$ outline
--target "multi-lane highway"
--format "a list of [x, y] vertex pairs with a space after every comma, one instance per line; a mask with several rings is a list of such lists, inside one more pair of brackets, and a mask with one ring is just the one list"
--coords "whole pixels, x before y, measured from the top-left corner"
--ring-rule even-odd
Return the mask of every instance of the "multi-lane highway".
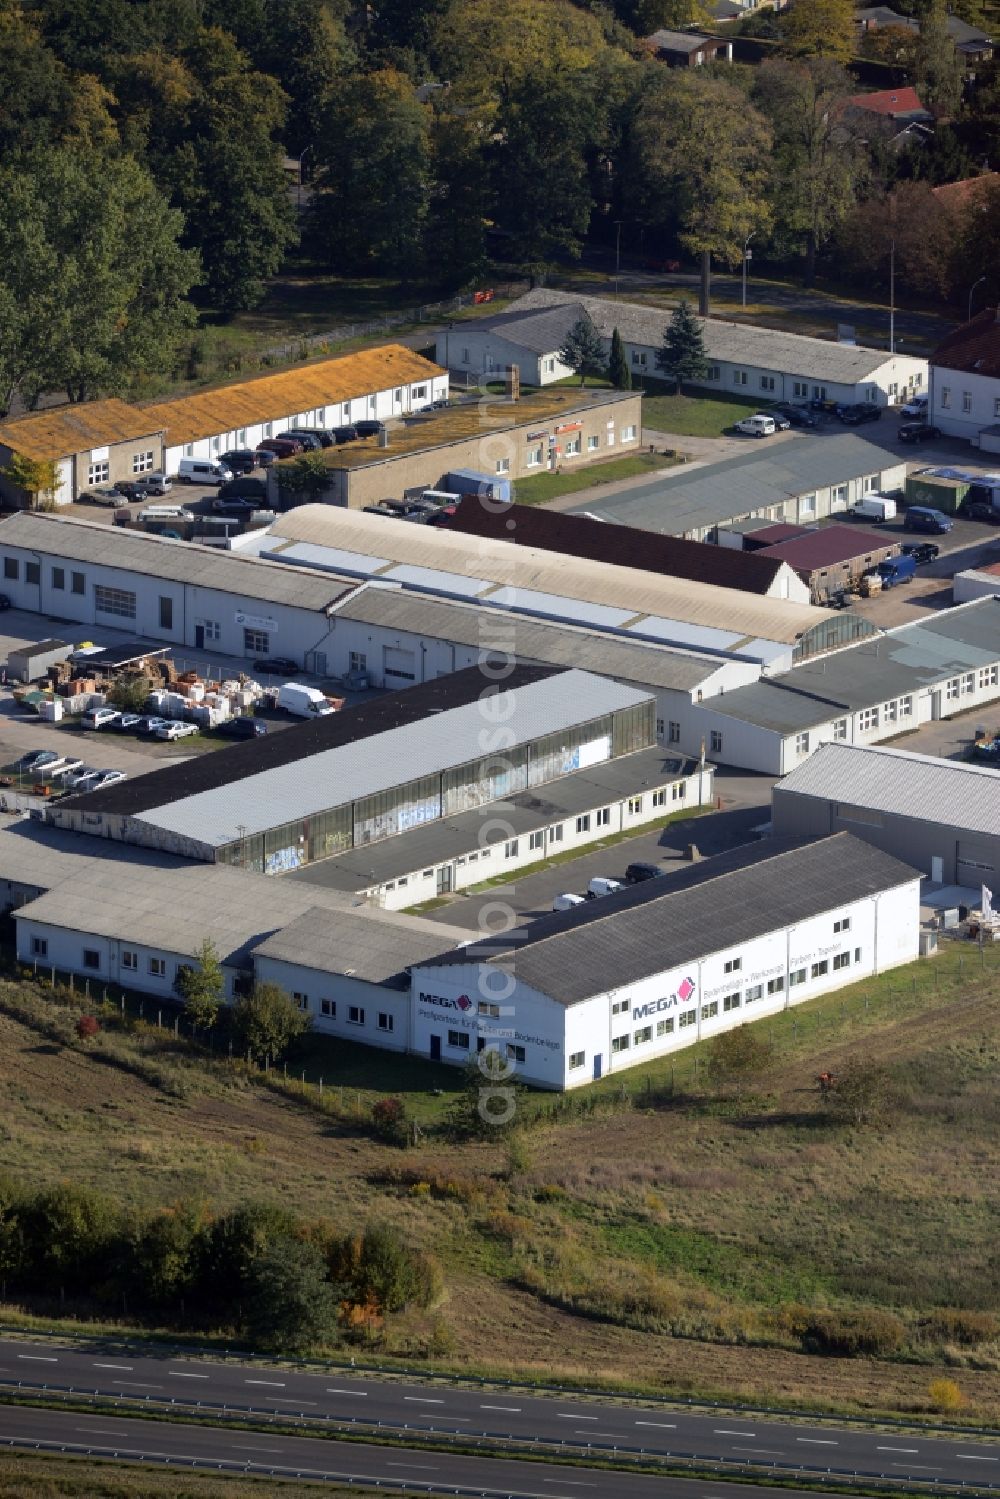
[[477, 1499], [816, 1499], [801, 1490], [588, 1469], [566, 1465], [373, 1445], [170, 1422], [158, 1422], [58, 1410], [20, 1409], [0, 1406], [0, 1456], [6, 1446], [103, 1460], [208, 1469], [234, 1475], [298, 1478], [323, 1483], [416, 1493], [473, 1496]]
[[546, 1451], [561, 1442], [603, 1454], [614, 1448], [732, 1464], [840, 1472], [930, 1484], [958, 1482], [1000, 1488], [1000, 1443], [957, 1434], [916, 1435], [912, 1432], [795, 1422], [751, 1415], [707, 1414], [618, 1400], [529, 1395], [519, 1391], [365, 1378], [347, 1371], [311, 1373], [274, 1365], [210, 1362], [89, 1346], [2, 1339], [0, 1343], [0, 1393], [15, 1386], [94, 1393], [148, 1402], [150, 1406], [199, 1403], [221, 1419], [224, 1410], [381, 1426], [395, 1434], [431, 1432], [478, 1440], [485, 1435], [502, 1444], [536, 1442]]

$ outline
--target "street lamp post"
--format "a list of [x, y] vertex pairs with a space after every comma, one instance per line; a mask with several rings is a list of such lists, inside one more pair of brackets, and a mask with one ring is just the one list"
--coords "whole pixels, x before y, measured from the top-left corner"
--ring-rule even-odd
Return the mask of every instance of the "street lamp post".
[[890, 245], [890, 353], [895, 354], [895, 242], [892, 238]]
[[620, 247], [622, 220], [616, 220], [616, 246], [615, 269], [615, 296], [617, 300], [619, 290], [620, 256]]
[[302, 196], [302, 173], [303, 163], [307, 154], [314, 150], [314, 143], [309, 143], [302, 151], [299, 158], [298, 165], [297, 200], [297, 210], [301, 210]]
[[748, 263], [751, 257], [752, 253], [749, 248], [750, 243], [755, 234], [755, 231], [749, 234], [744, 244], [742, 267], [742, 307], [745, 308], [747, 304], [747, 279]]
[[968, 300], [968, 310], [967, 321], [971, 321], [972, 315], [972, 304], [974, 291], [987, 280], [987, 276], [983, 275], [976, 281], [970, 289]]

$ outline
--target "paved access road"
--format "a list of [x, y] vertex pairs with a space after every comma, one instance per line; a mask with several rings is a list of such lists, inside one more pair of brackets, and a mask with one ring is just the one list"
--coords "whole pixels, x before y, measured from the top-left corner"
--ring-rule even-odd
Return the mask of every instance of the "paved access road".
[[[499, 1440], [561, 1442], [602, 1451], [614, 1447], [712, 1460], [884, 1476], [898, 1480], [1000, 1484], [1000, 1445], [958, 1436], [925, 1436], [743, 1416], [706, 1414], [620, 1401], [532, 1395], [517, 1391], [367, 1378], [344, 1371], [312, 1374], [266, 1364], [218, 1363], [88, 1347], [0, 1339], [0, 1391], [17, 1383], [149, 1400], [149, 1405], [176, 1402], [317, 1419], [333, 1418], [472, 1438], [485, 1434]], [[28, 1430], [28, 1412], [7, 1412], [0, 1432]], [[77, 1425], [101, 1427], [105, 1419], [76, 1418]], [[601, 1479], [601, 1494], [634, 1492], [610, 1487]], [[537, 1478], [528, 1488], [548, 1490]], [[444, 1462], [436, 1453], [427, 1462]]]
[[352, 1486], [352, 1492], [392, 1491], [473, 1496], [478, 1499], [616, 1499], [812, 1499], [804, 1491], [691, 1479], [667, 1478], [570, 1466], [345, 1442], [250, 1431], [227, 1431], [218, 1427], [145, 1421], [70, 1411], [0, 1407], [0, 1453], [5, 1446], [129, 1462], [222, 1470], [231, 1476], [294, 1478]]

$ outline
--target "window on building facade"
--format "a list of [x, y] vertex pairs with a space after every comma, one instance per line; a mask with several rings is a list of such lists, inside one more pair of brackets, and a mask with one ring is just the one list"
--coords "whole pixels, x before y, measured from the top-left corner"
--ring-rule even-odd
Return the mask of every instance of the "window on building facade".
[[974, 692], [975, 688], [975, 674], [970, 672], [964, 675], [962, 681], [962, 691], [966, 694], [970, 694]]
[[349, 669], [350, 673], [361, 672], [367, 671], [367, 655], [362, 652], [351, 651], [349, 654]]
[[598, 810], [595, 815], [595, 823], [597, 827], [609, 826], [611, 821], [611, 808], [604, 808]]
[[266, 656], [270, 654], [270, 636], [268, 632], [244, 627], [243, 634], [243, 645], [244, 653], [249, 655]]
[[833, 740], [847, 740], [847, 718], [842, 718], [834, 722], [833, 727]]
[[526, 1051], [523, 1045], [508, 1043], [506, 1049], [507, 1059], [522, 1064], [526, 1061]]
[[672, 801], [683, 801], [686, 797], [686, 783], [682, 782], [676, 782], [671, 789]]
[[540, 830], [529, 834], [529, 850], [533, 851], [542, 849], [544, 846], [545, 836], [544, 831]]
[[73, 572], [71, 575], [71, 592], [76, 595], [84, 595], [86, 590], [86, 582], [85, 575], [81, 572]]
[[159, 957], [150, 957], [148, 961], [148, 971], [151, 976], [160, 977], [166, 977], [167, 967], [166, 959]]
[[799, 510], [800, 518], [813, 516], [816, 512], [816, 507], [817, 501], [815, 493], [801, 496], [799, 500]]
[[775, 389], [775, 378], [772, 376], [762, 375], [760, 378], [760, 390], [773, 392]]
[[470, 1046], [470, 1038], [469, 1033], [461, 1031], [449, 1030], [447, 1043], [452, 1049], [469, 1050]]
[[913, 699], [912, 695], [906, 695], [899, 700], [899, 717], [905, 717], [912, 716], [913, 712]]
[[655, 721], [655, 728], [657, 737], [662, 738], [665, 732], [665, 720], [659, 717], [657, 717]]
[[25, 583], [32, 585], [38, 585], [40, 582], [41, 570], [40, 563], [27, 561], [25, 564]]
[[477, 1007], [477, 1011], [478, 1015], [490, 1018], [500, 1018], [500, 1005], [497, 1003], [479, 1000]]
[[702, 1006], [702, 1019], [705, 1020], [717, 1017], [719, 1012], [719, 1005], [718, 1001], [712, 1001]]
[[600, 443], [599, 437], [595, 435], [590, 435], [587, 440], [587, 448], [589, 452], [597, 451], [599, 447]]
[[812, 388], [813, 398], [819, 400], [825, 400], [827, 396], [827, 387], [815, 385]]
[[793, 383], [793, 397], [798, 398], [804, 398], [808, 396], [808, 384], [797, 381]]
[[501, 458], [496, 460], [496, 468], [495, 470], [498, 475], [508, 474], [510, 470], [510, 462], [509, 458]]
[[940, 395], [940, 404], [943, 409], [949, 408], [951, 404], [951, 393], [950, 388], [945, 386], [941, 388]]
[[653, 1029], [651, 1025], [634, 1031], [633, 1041], [636, 1046], [653, 1041]]
[[803, 984], [806, 980], [807, 974], [805, 968], [799, 968], [789, 973], [789, 988]]
[[173, 628], [173, 601], [171, 597], [167, 596], [159, 596], [159, 625], [161, 629], [169, 630]]
[[678, 1019], [678, 1024], [679, 1028], [686, 1028], [697, 1024], [697, 1008], [692, 1008], [679, 1014]]
[[364, 1025], [365, 1021], [365, 1011], [363, 1007], [352, 1005], [348, 1009], [348, 1013], [347, 1018], [349, 1023], [357, 1025]]
[[749, 1004], [759, 1001], [763, 995], [763, 984], [757, 984], [747, 988], [745, 992], [745, 1002]]
[[834, 487], [831, 492], [832, 504], [836, 507], [847, 505], [848, 495], [848, 487], [845, 483]]
[[152, 451], [145, 451], [147, 452], [132, 455], [132, 470], [133, 474], [140, 474], [146, 472], [152, 471], [154, 464], [154, 455]]
[[505, 858], [510, 859], [518, 856], [519, 848], [519, 840], [513, 840], [505, 843], [504, 850]]
[[63, 568], [54, 566], [51, 570], [51, 586], [55, 591], [65, 591], [65, 572]]
[[638, 815], [642, 812], [643, 804], [643, 797], [629, 798], [627, 803], [628, 815], [633, 816]]
[[848, 951], [834, 955], [832, 968], [836, 971], [848, 967], [850, 963], [850, 955]]
[[674, 1019], [672, 1018], [663, 1019], [657, 1022], [656, 1029], [656, 1036], [659, 1038], [672, 1033], [674, 1029]]
[[560, 823], [552, 826], [547, 830], [549, 844], [563, 841], [563, 827]]
[[121, 964], [122, 968], [128, 971], [138, 971], [139, 963], [139, 956], [137, 950], [122, 949], [121, 954]]
[[785, 987], [785, 981], [782, 975], [768, 981], [767, 986], [767, 993], [770, 995], [783, 992]]
[[5, 579], [12, 580], [18, 579], [19, 575], [19, 560], [9, 556], [4, 558], [3, 573]]
[[711, 364], [707, 367], [706, 375], [706, 379], [710, 381], [717, 382], [721, 380], [721, 368], [719, 365]]
[[838, 933], [851, 930], [851, 916], [846, 916], [834, 921], [833, 927], [834, 933]]
[[136, 593], [97, 584], [94, 589], [95, 611], [119, 617], [135, 619], [136, 615]]
[[723, 736], [721, 731], [715, 730], [710, 731], [710, 752], [713, 754], [721, 754], [723, 750]]
[[302, 1011], [308, 1011], [309, 1007], [309, 1001], [308, 994], [300, 991], [292, 991], [292, 998], [296, 1008]]
[[641, 368], [645, 368], [647, 364], [647, 353], [634, 349], [631, 356], [632, 364]]
[[990, 667], [980, 669], [978, 677], [978, 683], [980, 691], [988, 689], [989, 687], [998, 685], [998, 667], [996, 664]]
[[631, 1001], [628, 999], [624, 999], [617, 1001], [613, 1001], [612, 1006], [612, 1015], [615, 1016], [623, 1013], [627, 1014], [629, 1010]]
[[88, 464], [88, 485], [93, 486], [108, 483], [110, 476], [110, 465], [108, 461], [102, 461]]
[[667, 737], [669, 743], [679, 743], [680, 739], [680, 726], [679, 722], [673, 721], [668, 721]]
[[585, 1065], [586, 1055], [585, 1051], [578, 1051], [570, 1054], [568, 1066], [570, 1070], [577, 1070]]
[[34, 935], [31, 939], [31, 954], [36, 957], [46, 957], [48, 952], [48, 940]]
[[810, 977], [813, 979], [823, 976], [828, 972], [828, 961], [825, 959], [812, 964], [810, 971]]
[[667, 793], [666, 788], [662, 788], [652, 793], [652, 807], [656, 808], [665, 806], [667, 798]]
[[741, 1007], [741, 995], [739, 991], [723, 996], [723, 1012], [728, 1013]]
[[622, 429], [621, 438], [622, 442], [626, 442], [635, 440], [636, 434], [636, 427], [633, 425], [627, 425]]
[[96, 970], [100, 968], [100, 951], [92, 949], [83, 949], [82, 954], [82, 965], [85, 969]]
[[394, 1016], [388, 1012], [378, 1012], [377, 1017], [377, 1030], [388, 1033], [394, 1032]]
[[724, 966], [724, 973], [728, 974], [734, 972], [740, 971], [742, 967], [742, 957], [735, 957], [725, 961]]
[[946, 686], [946, 699], [955, 699], [959, 696], [960, 688], [960, 680], [957, 678], [948, 680]]
[[336, 1002], [329, 999], [321, 999], [320, 1004], [320, 1012], [323, 1017], [332, 1018], [336, 1018]]
[[734, 370], [733, 377], [734, 385], [742, 387], [746, 386], [748, 382], [748, 376], [746, 372], [741, 370]]
[[577, 456], [582, 452], [582, 436], [578, 435], [568, 439], [565, 444], [564, 453], [566, 457]]
[[801, 755], [809, 753], [810, 741], [810, 737], [808, 732], [803, 732], [796, 735], [796, 752]]
[[969, 414], [972, 410], [972, 393], [967, 391], [962, 394], [962, 405], [963, 413]]
[[581, 834], [590, 831], [591, 818], [589, 814], [585, 814], [576, 818], [575, 829], [577, 834]]
[[628, 1034], [623, 1034], [612, 1039], [611, 1048], [613, 1055], [628, 1050], [630, 1046], [630, 1038]]
[[528, 449], [526, 459], [526, 467], [532, 468], [541, 466], [543, 458], [543, 450], [540, 444]]
[[862, 733], [879, 728], [879, 708], [876, 707], [868, 709], [862, 710], [859, 716], [859, 729]]

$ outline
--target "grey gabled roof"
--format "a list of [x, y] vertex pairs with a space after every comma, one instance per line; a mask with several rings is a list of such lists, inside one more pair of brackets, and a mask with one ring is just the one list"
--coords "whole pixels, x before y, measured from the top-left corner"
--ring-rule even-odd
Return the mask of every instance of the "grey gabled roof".
[[897, 628], [797, 666], [786, 673], [739, 688], [712, 700], [713, 712], [787, 734], [817, 726], [845, 713], [877, 705], [1000, 661], [1000, 598], [989, 596]]
[[890, 748], [833, 743], [826, 743], [773, 788], [775, 795], [805, 795], [932, 823], [945, 824], [964, 831], [1000, 837], [1000, 770]]
[[701, 34], [664, 29], [659, 29], [644, 39], [659, 49], [680, 52], [689, 54], [697, 50], [706, 43], [714, 39]]
[[219, 590], [249, 601], [274, 603], [321, 611], [356, 588], [358, 580], [257, 559], [187, 541], [144, 534], [89, 521], [40, 513], [20, 512], [0, 522], [0, 545], [36, 550], [55, 559], [120, 568], [148, 577]]
[[898, 456], [852, 433], [798, 435], [762, 452], [756, 444], [740, 456], [629, 488], [602, 499], [592, 499], [573, 507], [574, 511], [596, 513], [621, 524], [676, 535], [742, 518], [781, 504], [789, 499], [868, 475], [878, 475], [903, 463]]
[[[851, 385], [867, 380], [893, 357], [886, 351], [716, 318], [700, 320], [708, 359], [747, 365], [787, 375]], [[661, 346], [671, 314], [670, 310], [650, 305], [582, 295], [546, 288], [535, 288], [513, 302], [502, 316], [521, 315], [533, 310], [569, 303], [586, 310], [602, 338], [609, 341], [616, 326], [626, 343], [656, 349]]]
[[512, 341], [532, 352], [542, 354], [557, 352], [564, 344], [567, 336], [578, 321], [587, 319], [588, 315], [581, 302], [560, 302], [551, 306], [526, 311], [507, 311], [489, 319], [488, 330]]
[[369, 582], [335, 611], [334, 619], [344, 619], [484, 650], [508, 651], [520, 661], [533, 661], [554, 666], [576, 667], [652, 689], [691, 690], [706, 681], [724, 664], [724, 658], [633, 641], [593, 628], [544, 622], [522, 614], [411, 593], [399, 588]]
[[[318, 903], [254, 947], [256, 955], [404, 989], [408, 984], [407, 968], [419, 962], [426, 962], [468, 940], [468, 931], [401, 913], [385, 913], [367, 905], [340, 912]], [[375, 919], [365, 919], [365, 914], [376, 913]], [[300, 893], [309, 888], [299, 884]]]
[[448, 964], [479, 961], [511, 970], [517, 980], [568, 1006], [604, 992], [621, 989], [658, 972], [665, 972], [819, 914], [919, 878], [916, 870], [844, 832], [814, 841], [771, 840], [717, 856], [678, 875], [648, 881], [567, 911], [548, 915], [496, 939], [474, 943], [442, 960]]

